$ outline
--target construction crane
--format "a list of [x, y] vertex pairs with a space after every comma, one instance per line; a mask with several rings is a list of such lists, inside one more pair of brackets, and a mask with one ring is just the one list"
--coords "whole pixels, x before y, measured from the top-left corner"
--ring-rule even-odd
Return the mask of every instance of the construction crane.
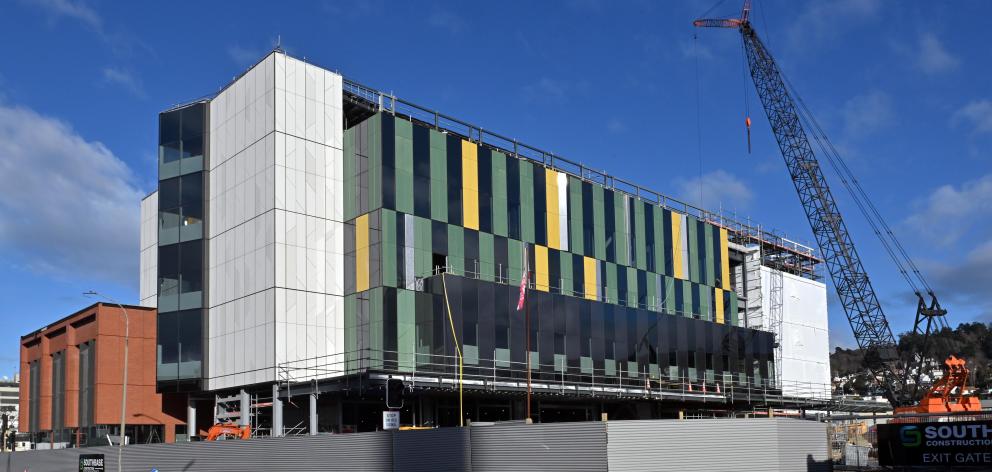
[[[946, 325], [945, 316], [947, 311], [940, 306], [936, 295], [830, 142], [813, 116], [789, 84], [749, 21], [752, 1], [746, 0], [738, 18], [694, 20], [695, 27], [733, 28], [739, 30], [750, 74], [823, 258], [857, 342], [865, 355], [865, 363], [884, 391], [886, 397], [898, 412], [974, 411], [981, 408], [976, 397], [965, 394], [968, 374], [963, 361], [953, 357], [945, 362], [943, 378], [919, 400], [919, 387], [924, 371], [931, 367], [926, 350], [931, 333]], [[814, 152], [811, 136], [837, 173], [917, 297], [917, 309], [913, 332], [922, 336], [924, 350], [905, 357], [900, 356], [897, 343]], [[750, 117], [746, 117], [749, 143], [750, 148]]]

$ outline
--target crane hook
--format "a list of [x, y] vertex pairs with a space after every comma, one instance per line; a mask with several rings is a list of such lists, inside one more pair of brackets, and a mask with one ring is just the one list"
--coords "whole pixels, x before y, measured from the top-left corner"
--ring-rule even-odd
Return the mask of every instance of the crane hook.
[[746, 117], [745, 122], [746, 126], [747, 140], [748, 153], [751, 154], [751, 121], [750, 117]]

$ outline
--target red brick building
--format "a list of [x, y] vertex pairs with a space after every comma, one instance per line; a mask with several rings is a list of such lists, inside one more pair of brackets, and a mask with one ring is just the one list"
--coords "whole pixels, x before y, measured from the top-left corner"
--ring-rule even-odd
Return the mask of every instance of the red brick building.
[[[31, 434], [33, 441], [41, 447], [71, 447], [79, 445], [107, 445], [107, 435], [119, 435], [120, 424], [125, 324], [121, 308], [113, 304], [96, 303], [21, 338], [20, 359], [21, 382], [20, 397], [20, 429]], [[173, 442], [177, 433], [185, 435], [186, 396], [169, 396], [156, 393], [156, 309], [125, 304], [129, 320], [129, 340], [126, 431], [130, 443]]]

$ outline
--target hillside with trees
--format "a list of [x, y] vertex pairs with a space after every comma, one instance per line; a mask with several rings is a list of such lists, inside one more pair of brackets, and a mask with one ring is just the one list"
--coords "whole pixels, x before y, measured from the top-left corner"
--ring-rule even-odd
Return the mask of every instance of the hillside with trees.
[[[953, 329], [946, 328], [932, 334], [929, 343], [929, 356], [942, 364], [943, 360], [952, 354], [965, 359], [971, 374], [971, 383], [981, 392], [989, 393], [992, 389], [992, 324], [976, 323], [962, 323]], [[832, 377], [843, 379], [840, 386], [845, 394], [871, 395], [880, 393], [863, 366], [863, 354], [860, 349], [846, 349], [838, 347], [830, 356]], [[920, 352], [922, 347], [922, 336], [907, 332], [899, 335], [899, 352], [908, 353]]]

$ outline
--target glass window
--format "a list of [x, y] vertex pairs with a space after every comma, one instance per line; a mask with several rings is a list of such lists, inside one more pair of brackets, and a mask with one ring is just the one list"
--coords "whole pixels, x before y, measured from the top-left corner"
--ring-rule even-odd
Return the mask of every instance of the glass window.
[[180, 289], [181, 293], [197, 292], [202, 291], [202, 240], [196, 240], [182, 243], [180, 251], [181, 255], [181, 261], [180, 265], [181, 275], [181, 285]]
[[182, 142], [182, 158], [188, 158], [202, 156], [203, 154], [203, 136], [196, 136], [194, 137], [185, 137]]
[[179, 312], [177, 320], [178, 336], [178, 362], [202, 361], [202, 311], [198, 309], [193, 310], [186, 310]]
[[184, 206], [196, 205], [197, 206], [202, 206], [203, 196], [203, 175], [200, 171], [196, 173], [187, 175], [180, 177], [181, 181], [180, 189], [181, 199], [181, 204]]
[[178, 111], [159, 114], [159, 144], [174, 142], [178, 142], [180, 138], [180, 134], [181, 130], [180, 125], [180, 114]]
[[177, 363], [179, 359], [178, 344], [178, 326], [177, 322], [179, 314], [177, 311], [170, 313], [160, 313], [157, 317], [157, 330], [158, 360], [159, 364], [172, 364]]
[[175, 162], [181, 158], [180, 144], [179, 140], [178, 141], [170, 142], [160, 145], [159, 150], [159, 159], [161, 163]]
[[185, 108], [181, 110], [181, 116], [182, 134], [183, 138], [204, 134], [204, 114], [205, 104], [199, 103]]
[[167, 209], [177, 207], [181, 204], [180, 183], [180, 177], [173, 178], [159, 181], [159, 209]]
[[160, 246], [158, 256], [158, 273], [159, 277], [158, 290], [158, 296], [174, 295], [179, 293], [179, 244], [171, 244], [173, 245]]

